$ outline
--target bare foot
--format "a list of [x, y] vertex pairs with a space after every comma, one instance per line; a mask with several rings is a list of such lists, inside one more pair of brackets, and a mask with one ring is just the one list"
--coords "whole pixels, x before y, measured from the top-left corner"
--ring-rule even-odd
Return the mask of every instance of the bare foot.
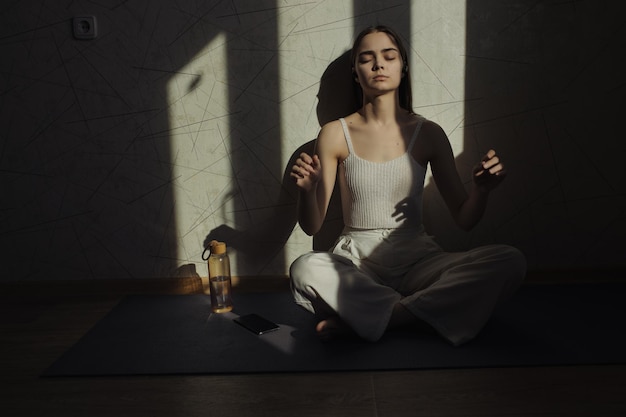
[[352, 333], [352, 329], [344, 322], [337, 316], [333, 316], [335, 317], [330, 317], [319, 322], [316, 326], [316, 331], [319, 338], [324, 341], [328, 341], [334, 339], [338, 337], [347, 335]]

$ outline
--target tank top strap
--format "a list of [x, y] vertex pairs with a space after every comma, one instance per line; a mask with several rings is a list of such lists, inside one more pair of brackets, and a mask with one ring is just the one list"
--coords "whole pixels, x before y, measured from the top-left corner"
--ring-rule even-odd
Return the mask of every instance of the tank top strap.
[[354, 151], [348, 127], [346, 122], [344, 118], [338, 118], [341, 123], [348, 148], [349, 152], [349, 154], [354, 154]]
[[414, 132], [410, 140], [407, 150], [408, 153], [410, 153], [421, 129], [424, 119], [422, 116], [418, 116], [418, 122]]

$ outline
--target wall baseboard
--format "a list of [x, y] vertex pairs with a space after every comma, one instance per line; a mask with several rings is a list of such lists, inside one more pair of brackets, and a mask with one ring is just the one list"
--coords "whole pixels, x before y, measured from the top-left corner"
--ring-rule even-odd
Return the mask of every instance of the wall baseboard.
[[[36, 281], [31, 280], [0, 282], [0, 292], [3, 296], [14, 295], [24, 296], [33, 295], [41, 296], [46, 295], [56, 296], [69, 295], [115, 295], [138, 294], [193, 294], [208, 293], [208, 277], [193, 276], [189, 277], [119, 279], [62, 280]], [[606, 283], [626, 283], [626, 268], [622, 269], [590, 269], [529, 271], [524, 284], [528, 285]], [[250, 292], [264, 292], [289, 291], [289, 276], [278, 275], [232, 277], [232, 283], [235, 291]]]
[[[35, 280], [0, 282], [0, 294], [5, 295], [51, 295], [55, 296], [68, 295], [114, 295], [137, 294], [199, 294], [204, 293], [209, 294], [208, 277], [190, 277], [148, 278], [124, 279], [113, 278], [109, 279], [70, 280]], [[269, 292], [289, 289], [289, 281], [287, 276], [253, 276], [241, 277], [233, 276], [232, 283], [234, 290], [248, 292]]]

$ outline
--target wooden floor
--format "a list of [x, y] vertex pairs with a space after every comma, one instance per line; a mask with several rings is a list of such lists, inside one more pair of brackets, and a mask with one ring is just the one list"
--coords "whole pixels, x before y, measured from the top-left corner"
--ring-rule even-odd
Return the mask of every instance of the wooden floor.
[[0, 362], [1, 366], [0, 415], [5, 416], [286, 416], [294, 417], [317, 416], [327, 417], [380, 416], [626, 416], [626, 365], [416, 371], [278, 374], [199, 376], [64, 378], [40, 378], [40, 373], [121, 300], [123, 294], [52, 295], [15, 293], [0, 295]]

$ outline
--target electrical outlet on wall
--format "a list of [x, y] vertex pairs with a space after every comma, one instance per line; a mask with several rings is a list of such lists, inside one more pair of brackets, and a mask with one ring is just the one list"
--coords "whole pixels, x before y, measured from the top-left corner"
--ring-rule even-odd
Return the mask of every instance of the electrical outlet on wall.
[[95, 16], [85, 16], [81, 17], [73, 17], [73, 33], [75, 38], [83, 40], [95, 39], [97, 36], [97, 25]]

